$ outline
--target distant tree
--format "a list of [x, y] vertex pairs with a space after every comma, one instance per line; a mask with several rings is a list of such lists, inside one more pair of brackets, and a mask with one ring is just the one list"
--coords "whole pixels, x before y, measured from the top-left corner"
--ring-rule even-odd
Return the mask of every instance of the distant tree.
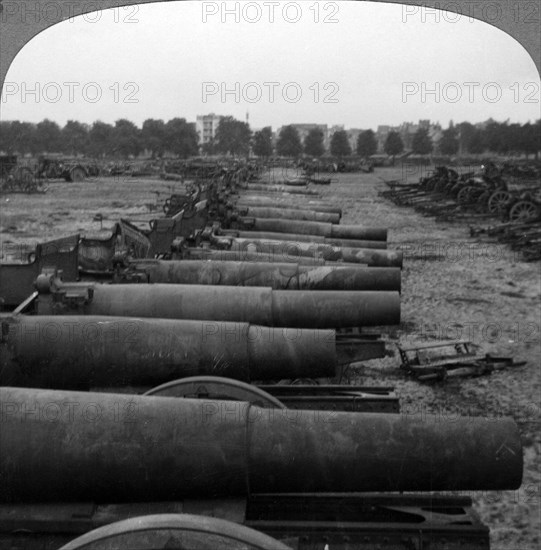
[[480, 129], [474, 128], [467, 145], [467, 149], [468, 153], [473, 154], [480, 154], [484, 152], [485, 148], [485, 143], [483, 133]]
[[538, 160], [541, 149], [541, 118], [533, 124], [529, 122], [522, 126], [520, 140], [520, 148], [522, 152], [528, 156], [532, 153]]
[[57, 153], [62, 151], [62, 134], [60, 126], [55, 122], [45, 119], [37, 124], [35, 133], [36, 147], [39, 152]]
[[362, 157], [369, 157], [373, 155], [377, 152], [378, 146], [376, 136], [373, 130], [369, 129], [360, 133], [357, 138], [356, 150], [358, 155]]
[[61, 131], [62, 150], [65, 154], [74, 155], [85, 153], [88, 149], [89, 133], [89, 127], [85, 124], [73, 120], [69, 120]]
[[194, 123], [187, 123], [185, 118], [175, 118], [168, 121], [165, 126], [165, 133], [166, 149], [181, 158], [197, 155], [198, 151], [198, 137]]
[[11, 122], [7, 121], [0, 121], [0, 151], [4, 152], [8, 154], [12, 154], [14, 150], [14, 146], [13, 142], [11, 138]]
[[113, 133], [114, 135], [114, 127], [110, 124], [99, 121], [95, 121], [88, 133], [88, 146], [87, 150], [90, 155], [96, 157], [102, 157], [112, 152], [114, 140]]
[[339, 130], [334, 133], [331, 139], [330, 146], [330, 151], [333, 156], [339, 157], [351, 155], [351, 148], [346, 130]]
[[248, 124], [240, 121], [229, 116], [221, 118], [215, 136], [217, 151], [223, 153], [229, 153], [235, 155], [248, 155], [252, 133]]
[[122, 157], [127, 158], [131, 156], [137, 156], [142, 151], [143, 147], [141, 137], [141, 132], [137, 126], [132, 122], [126, 119], [120, 119], [115, 122], [113, 134], [114, 152], [119, 153]]
[[322, 131], [317, 128], [314, 128], [309, 131], [304, 140], [304, 152], [308, 155], [314, 157], [320, 157], [324, 154], [325, 150], [324, 143], [324, 136]]
[[141, 132], [141, 142], [143, 147], [151, 152], [152, 158], [161, 158], [163, 155], [167, 145], [166, 138], [166, 126], [163, 120], [148, 119], [144, 121]]
[[207, 142], [201, 145], [201, 150], [203, 154], [211, 155], [215, 155], [217, 152], [216, 144], [214, 138], [211, 137]]
[[412, 152], [415, 154], [425, 155], [430, 154], [433, 150], [433, 143], [431, 138], [429, 135], [428, 129], [424, 128], [419, 128], [416, 132], [413, 137], [412, 144]]
[[290, 125], [282, 128], [277, 141], [277, 152], [280, 156], [293, 157], [298, 157], [302, 151], [302, 146], [299, 134], [297, 130], [294, 126]]
[[512, 124], [506, 125], [503, 129], [503, 135], [505, 143], [505, 147], [501, 150], [503, 154], [504, 153], [512, 153], [516, 155], [520, 155], [523, 151], [523, 126], [517, 122]]
[[483, 131], [483, 140], [488, 150], [494, 153], [500, 153], [508, 151], [508, 145], [506, 142], [506, 129], [507, 123], [500, 123], [493, 121], [488, 123]]
[[255, 131], [253, 142], [253, 151], [256, 156], [261, 157], [267, 157], [271, 156], [273, 152], [272, 137], [272, 131], [271, 127], [266, 127], [261, 130], [256, 132]]
[[395, 156], [403, 152], [404, 146], [402, 139], [399, 133], [392, 130], [387, 136], [384, 146], [384, 150], [387, 155], [392, 156], [394, 162]]
[[450, 127], [443, 131], [441, 139], [439, 141], [439, 148], [442, 154], [447, 155], [455, 155], [459, 150], [458, 130], [454, 127]]
[[37, 139], [37, 132], [36, 125], [26, 122], [14, 121], [10, 123], [9, 132], [7, 140], [12, 144], [7, 147], [8, 152], [17, 153], [23, 155], [29, 153], [36, 154], [41, 151], [41, 147]]
[[470, 143], [474, 134], [476, 129], [471, 123], [467, 122], [462, 122], [456, 126], [458, 131], [459, 147], [459, 151], [462, 153], [471, 153], [470, 148]]
[[531, 125], [529, 132], [530, 132], [529, 136], [529, 142], [531, 145], [531, 151], [535, 154], [535, 158], [539, 160], [539, 155], [541, 152], [541, 119], [538, 119], [535, 124]]

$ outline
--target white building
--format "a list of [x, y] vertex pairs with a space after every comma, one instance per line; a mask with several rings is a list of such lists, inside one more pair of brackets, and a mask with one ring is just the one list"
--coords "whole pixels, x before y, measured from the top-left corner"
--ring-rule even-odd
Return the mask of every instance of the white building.
[[358, 136], [365, 131], [362, 129], [356, 128], [352, 128], [347, 130], [348, 138], [353, 155], [354, 154], [356, 154]]
[[198, 134], [199, 138], [199, 144], [203, 145], [213, 141], [216, 135], [216, 132], [220, 121], [223, 117], [220, 115], [216, 115], [213, 113], [206, 115], [198, 115], [196, 118], [196, 130]]

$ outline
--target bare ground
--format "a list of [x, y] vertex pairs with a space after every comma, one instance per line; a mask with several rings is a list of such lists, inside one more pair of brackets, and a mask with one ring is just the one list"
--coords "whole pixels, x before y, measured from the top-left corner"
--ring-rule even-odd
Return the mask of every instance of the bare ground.
[[[398, 169], [378, 169], [374, 174], [339, 175], [337, 183], [316, 188], [344, 210], [343, 223], [389, 226], [391, 248], [405, 247], [406, 253], [403, 275], [402, 322], [400, 327], [381, 329], [393, 350], [396, 343], [411, 343], [428, 339], [470, 339], [492, 354], [509, 355], [528, 362], [526, 366], [501, 371], [481, 378], [456, 380], [433, 385], [422, 384], [407, 378], [398, 368], [398, 355], [354, 366], [352, 382], [370, 385], [394, 385], [400, 397], [402, 410], [410, 414], [434, 413], [451, 420], [455, 414], [482, 416], [494, 421], [503, 416], [512, 416], [519, 425], [524, 448], [524, 479], [521, 489], [514, 491], [473, 495], [475, 509], [490, 528], [493, 550], [533, 550], [540, 545], [540, 467], [541, 435], [539, 429], [541, 402], [540, 383], [541, 263], [521, 263], [507, 247], [470, 239], [467, 227], [459, 223], [437, 222], [406, 207], [399, 207], [377, 195], [386, 186], [379, 178], [388, 180], [402, 177]], [[162, 213], [160, 204], [173, 191], [182, 188], [159, 180], [128, 178], [103, 178], [80, 183], [51, 182], [45, 195], [0, 195], [0, 241], [4, 260], [23, 245], [32, 247], [39, 242], [79, 232], [110, 234], [110, 226], [121, 217], [145, 222]]]

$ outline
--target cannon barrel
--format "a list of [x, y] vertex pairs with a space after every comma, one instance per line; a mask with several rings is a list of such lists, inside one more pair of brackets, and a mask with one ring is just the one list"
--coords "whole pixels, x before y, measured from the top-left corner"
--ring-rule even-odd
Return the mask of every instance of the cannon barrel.
[[381, 241], [327, 238], [322, 236], [269, 232], [246, 231], [238, 230], [227, 230], [222, 232], [225, 236], [230, 234], [236, 237], [241, 238], [265, 240], [304, 242], [323, 244], [338, 247], [371, 248], [380, 249], [387, 249], [387, 241]]
[[403, 252], [395, 250], [384, 250], [346, 247], [336, 247], [328, 245], [318, 245], [317, 250], [320, 257], [329, 262], [361, 263], [373, 267], [397, 267], [402, 268], [403, 264]]
[[299, 259], [303, 257], [318, 258], [331, 262], [361, 263], [371, 267], [403, 267], [403, 252], [391, 250], [355, 248], [349, 247], [338, 247], [322, 243], [315, 243], [295, 241], [282, 241], [239, 237], [231, 239], [230, 250], [242, 253], [260, 253], [269, 254], [279, 259], [275, 261], [287, 261], [293, 258]]
[[275, 290], [374, 290], [401, 291], [401, 271], [397, 268], [366, 268], [362, 267], [310, 266], [288, 263], [281, 263], [209, 261], [179, 261], [141, 260], [130, 263], [130, 270], [144, 274], [149, 283], [201, 285], [270, 287]]
[[319, 212], [335, 213], [342, 217], [342, 208], [330, 205], [322, 201], [310, 200], [302, 200], [302, 202], [293, 197], [285, 198], [275, 197], [269, 198], [264, 196], [252, 195], [244, 195], [230, 198], [239, 206], [249, 206], [283, 208], [292, 208], [304, 210], [311, 210]]
[[0, 347], [3, 367], [0, 371], [0, 385], [65, 389], [80, 389], [101, 386], [152, 386], [176, 379], [199, 374], [211, 374], [242, 380], [274, 380], [284, 378], [303, 378], [333, 377], [336, 373], [337, 361], [335, 331], [322, 330], [275, 328], [238, 323], [92, 316], [16, 316], [1, 321], [4, 337]]
[[388, 231], [386, 228], [372, 228], [355, 225], [331, 225], [331, 231], [330, 238], [335, 239], [340, 239], [351, 240], [358, 239], [362, 240], [387, 241]]
[[251, 218], [242, 216], [238, 218], [242, 227], [255, 231], [317, 235], [332, 238], [383, 241], [387, 241], [387, 229], [383, 228], [373, 228], [354, 225], [340, 225], [311, 221], [306, 221], [266, 218]]
[[250, 192], [248, 193], [259, 192], [264, 194], [271, 193], [284, 193], [294, 195], [302, 195], [319, 196], [318, 192], [314, 190], [292, 186], [284, 185], [256, 184], [248, 184], [240, 188]]
[[106, 502], [169, 501], [195, 497], [202, 498], [245, 496], [251, 493], [304, 493], [329, 492], [504, 490], [518, 489], [522, 476], [522, 450], [517, 426], [512, 420], [504, 418], [492, 423], [483, 418], [456, 419], [446, 422], [439, 417], [390, 414], [370, 414], [262, 409], [246, 403], [158, 397], [11, 388], [1, 388], [0, 473], [0, 499], [4, 502]]
[[[379, 291], [275, 291], [266, 287], [245, 287], [159, 284], [123, 284], [61, 283], [42, 280], [40, 275], [38, 286], [42, 293], [38, 301], [39, 314], [49, 314], [74, 307], [88, 315], [101, 315], [127, 317], [154, 317], [168, 319], [180, 319], [242, 322], [266, 326], [302, 328], [331, 328], [394, 325], [400, 323], [400, 296], [398, 292]], [[49, 289], [53, 291], [52, 300], [46, 300]]]
[[317, 211], [297, 209], [292, 207], [288, 208], [260, 207], [251, 207], [240, 208], [246, 211], [242, 214], [245, 216], [260, 218], [270, 218], [309, 221], [313, 221], [326, 223], [337, 224], [340, 222], [340, 216], [334, 213], [316, 212]]
[[183, 260], [190, 261], [204, 260], [221, 261], [229, 261], [279, 263], [291, 263], [312, 266], [335, 265], [343, 265], [333, 261], [326, 261], [320, 258], [305, 256], [287, 257], [280, 254], [252, 252], [248, 250], [224, 250], [204, 248], [187, 248], [182, 250], [181, 255]]

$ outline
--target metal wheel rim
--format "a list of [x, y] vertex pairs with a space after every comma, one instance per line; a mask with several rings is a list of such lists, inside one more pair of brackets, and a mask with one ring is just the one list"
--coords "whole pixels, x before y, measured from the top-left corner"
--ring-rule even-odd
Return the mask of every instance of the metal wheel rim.
[[503, 191], [495, 191], [490, 197], [488, 203], [488, 209], [490, 213], [496, 214], [504, 210], [509, 203], [510, 199], [510, 193]]
[[[194, 388], [202, 386], [209, 390], [210, 395], [207, 399], [246, 401], [254, 405], [264, 408], [273, 408], [286, 409], [285, 405], [275, 397], [257, 387], [241, 381], [221, 377], [205, 376], [194, 376], [169, 382], [156, 387], [146, 392], [144, 395], [149, 396], [178, 397], [195, 398], [194, 393]], [[218, 393], [220, 397], [212, 397], [212, 392]]]
[[510, 212], [509, 216], [511, 221], [519, 220], [523, 220], [523, 221], [537, 218], [539, 215], [539, 209], [534, 203], [527, 201], [520, 201], [513, 206]]

